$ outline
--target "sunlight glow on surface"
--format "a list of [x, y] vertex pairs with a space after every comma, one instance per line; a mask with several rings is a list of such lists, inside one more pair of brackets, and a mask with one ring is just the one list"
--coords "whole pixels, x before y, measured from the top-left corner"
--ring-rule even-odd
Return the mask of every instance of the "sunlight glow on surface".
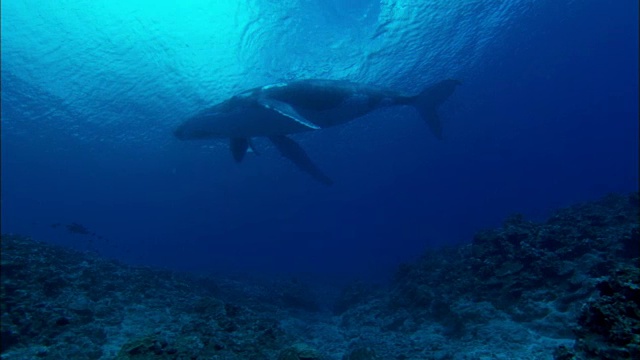
[[[304, 78], [344, 79], [390, 87], [399, 91], [414, 92], [436, 79], [456, 76], [468, 70], [481, 59], [486, 46], [499, 32], [500, 26], [519, 11], [504, 12], [505, 5], [495, 5], [492, 1], [460, 2], [425, 1], [418, 4], [411, 1], [383, 1], [361, 0], [347, 11], [340, 1], [312, 2], [295, 0], [281, 1], [185, 1], [59, 1], [2, 1], [2, 70], [22, 80], [28, 87], [11, 89], [27, 97], [39, 92], [50, 94], [73, 121], [99, 128], [95, 133], [118, 132], [112, 136], [93, 140], [153, 142], [166, 134], [167, 130], [192, 113], [246, 89], [271, 83]], [[126, 135], [115, 128], [123, 124], [129, 128]], [[92, 142], [90, 131], [78, 136]], [[520, 2], [511, 1], [513, 8]]]

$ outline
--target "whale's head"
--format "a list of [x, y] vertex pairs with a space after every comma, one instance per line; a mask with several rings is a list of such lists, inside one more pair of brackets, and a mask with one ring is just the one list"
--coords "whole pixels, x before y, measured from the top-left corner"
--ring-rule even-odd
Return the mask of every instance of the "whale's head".
[[203, 129], [199, 129], [198, 127], [193, 126], [193, 124], [187, 121], [178, 126], [173, 132], [174, 136], [180, 140], [189, 140], [206, 139], [214, 137], [212, 133]]
[[173, 132], [174, 136], [180, 140], [191, 140], [208, 139], [222, 137], [222, 132], [217, 129], [215, 125], [216, 121], [220, 116], [214, 112], [208, 112], [206, 113], [202, 112], [189, 118], [178, 126]]
[[232, 130], [230, 124], [234, 124], [243, 114], [249, 106], [249, 99], [236, 96], [228, 100], [199, 112], [190, 117], [176, 128], [173, 133], [175, 137], [181, 140], [188, 140], [211, 139], [229, 137]]

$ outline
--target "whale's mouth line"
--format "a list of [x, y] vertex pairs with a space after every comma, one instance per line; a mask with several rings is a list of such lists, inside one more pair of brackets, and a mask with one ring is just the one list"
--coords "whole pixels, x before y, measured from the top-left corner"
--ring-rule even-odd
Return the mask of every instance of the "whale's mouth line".
[[204, 130], [200, 130], [194, 129], [188, 130], [184, 123], [176, 128], [173, 132], [174, 137], [178, 139], [183, 141], [190, 140], [202, 140], [211, 139], [222, 138], [225, 136], [220, 136], [213, 133], [209, 131]]
[[180, 126], [175, 129], [174, 129], [173, 133], [174, 137], [175, 137], [180, 140], [185, 140], [182, 129], [182, 126]]

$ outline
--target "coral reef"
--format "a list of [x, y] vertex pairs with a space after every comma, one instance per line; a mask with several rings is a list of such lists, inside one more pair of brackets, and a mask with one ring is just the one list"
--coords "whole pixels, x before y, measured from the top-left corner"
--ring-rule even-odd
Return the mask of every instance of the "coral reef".
[[[364, 328], [373, 325], [385, 330], [415, 334], [435, 322], [442, 326], [436, 332], [451, 339], [481, 339], [488, 328], [495, 328], [493, 335], [487, 335], [487, 342], [494, 336], [514, 337], [513, 342], [533, 341], [527, 339], [524, 328], [548, 339], [549, 346], [557, 339], [578, 339], [573, 347], [568, 341], [555, 345], [557, 359], [563, 356], [602, 356], [609, 352], [615, 358], [627, 354], [636, 354], [638, 341], [637, 312], [637, 277], [627, 277], [626, 288], [610, 278], [619, 278], [618, 272], [637, 273], [640, 250], [638, 193], [626, 195], [610, 195], [600, 200], [560, 210], [543, 223], [529, 222], [519, 215], [509, 217], [501, 228], [479, 232], [470, 244], [426, 252], [417, 262], [401, 266], [397, 272], [388, 298], [348, 309], [342, 317], [342, 326]], [[374, 312], [378, 316], [375, 322], [366, 314]]]
[[584, 307], [578, 319], [578, 326], [575, 330], [578, 339], [576, 343], [576, 352], [582, 358], [605, 359], [625, 359], [640, 358], [640, 271], [638, 267], [627, 266], [620, 269], [600, 282], [597, 286], [600, 293], [599, 297], [588, 302]]
[[462, 298], [480, 302], [485, 301], [504, 311], [517, 321], [534, 322], [554, 314], [577, 313], [583, 301], [595, 294], [598, 278], [614, 273], [621, 265], [633, 263], [632, 259], [639, 257], [638, 214], [638, 198], [636, 193], [628, 196], [609, 196], [597, 202], [576, 206], [559, 211], [546, 222], [540, 224], [526, 221], [519, 215], [510, 217], [501, 228], [478, 233], [470, 245], [426, 254], [415, 264], [403, 266], [397, 273], [394, 292], [392, 300], [395, 305], [410, 308], [427, 317], [438, 320], [452, 317], [452, 305]]
[[278, 356], [277, 360], [323, 360], [324, 356], [316, 349], [309, 345], [304, 343], [297, 343], [292, 346], [288, 348], [282, 350]]
[[417, 261], [400, 267], [389, 287], [355, 283], [341, 289], [293, 278], [207, 276], [130, 266], [15, 235], [1, 235], [1, 315], [1, 359], [194, 359], [363, 360], [388, 359], [408, 360], [427, 359], [554, 359], [563, 360], [636, 358], [640, 356], [640, 273], [639, 264], [640, 238], [638, 193], [627, 195], [611, 195], [600, 200], [560, 210], [543, 223], [528, 222], [521, 216], [511, 216], [500, 228], [479, 232], [470, 244], [429, 251]]
[[277, 319], [257, 314], [243, 304], [229, 303], [215, 297], [216, 286], [201, 286], [209, 280], [189, 275], [128, 266], [41, 243], [20, 236], [2, 235], [2, 358], [25, 358], [42, 357], [74, 359], [78, 358], [163, 359], [192, 358], [222, 356], [227, 359], [267, 358], [288, 343], [288, 338], [279, 327]]

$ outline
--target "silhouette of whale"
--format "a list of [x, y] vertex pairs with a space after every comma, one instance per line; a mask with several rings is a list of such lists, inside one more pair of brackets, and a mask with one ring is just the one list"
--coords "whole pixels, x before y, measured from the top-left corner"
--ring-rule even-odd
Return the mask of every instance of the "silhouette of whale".
[[338, 125], [356, 119], [382, 107], [409, 105], [415, 107], [418, 112], [438, 139], [442, 139], [442, 126], [437, 113], [438, 107], [448, 99], [461, 82], [453, 79], [444, 80], [427, 87], [417, 95], [408, 96], [383, 88], [346, 81], [313, 79], [267, 85], [245, 91], [223, 102], [201, 111], [188, 119], [175, 129], [174, 134], [178, 139], [187, 140], [229, 138], [231, 151], [234, 159], [238, 162], [242, 161], [248, 149], [255, 150], [250, 138], [257, 137], [267, 137], [284, 157], [288, 158], [299, 168], [324, 184], [331, 185], [332, 181], [311, 160], [302, 147], [285, 135], [296, 133], [318, 130]]

